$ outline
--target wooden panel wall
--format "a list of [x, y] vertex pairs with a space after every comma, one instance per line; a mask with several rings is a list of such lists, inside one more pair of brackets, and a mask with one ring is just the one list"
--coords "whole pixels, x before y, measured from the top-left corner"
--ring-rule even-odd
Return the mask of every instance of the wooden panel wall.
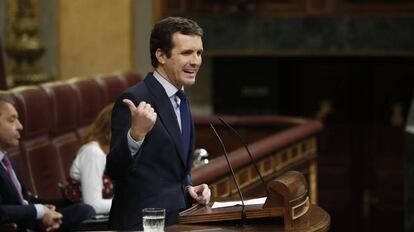
[[130, 0], [120, 0], [116, 1], [108, 0], [69, 0], [71, 1], [61, 0], [58, 7], [59, 14], [59, 42], [60, 78], [64, 79], [75, 76], [82, 76], [95, 75], [99, 73], [111, 73], [118, 70], [131, 70], [133, 61], [133, 23], [132, 6], [133, 2]]
[[262, 0], [230, 1], [208, 0], [159, 0], [161, 3], [161, 11], [163, 16], [174, 15], [236, 15], [267, 16], [275, 16], [286, 15], [290, 16], [307, 15], [343, 15], [366, 14], [405, 15], [414, 13], [414, 2], [409, 0]]
[[[239, 57], [215, 58], [213, 76], [214, 90], [214, 109], [217, 114], [246, 113], [292, 115], [307, 117], [315, 117], [323, 121], [324, 129], [318, 138], [318, 204], [328, 211], [332, 219], [331, 231], [339, 232], [352, 231], [370, 232], [389, 231], [403, 231], [403, 189], [403, 131], [414, 88], [414, 58], [408, 57], [310, 57], [269, 57], [243, 58]], [[252, 85], [259, 89], [269, 90], [269, 95], [247, 95], [241, 90]], [[259, 70], [269, 70], [271, 66], [271, 72], [264, 74]], [[253, 75], [250, 70], [257, 71], [257, 76]], [[232, 89], [232, 94], [222, 89]], [[262, 75], [270, 82], [263, 82]]]

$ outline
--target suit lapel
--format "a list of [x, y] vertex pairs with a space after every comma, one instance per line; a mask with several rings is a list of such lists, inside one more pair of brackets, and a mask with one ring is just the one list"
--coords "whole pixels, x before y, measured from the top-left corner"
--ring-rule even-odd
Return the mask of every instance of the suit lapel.
[[155, 96], [154, 101], [154, 107], [159, 119], [166, 129], [174, 143], [178, 152], [179, 158], [184, 166], [187, 166], [187, 161], [182, 160], [183, 154], [183, 147], [181, 139], [181, 134], [176, 115], [170, 100], [161, 84], [152, 76], [154, 75], [148, 74], [144, 81], [153, 96]]
[[187, 162], [187, 166], [185, 167], [189, 167], [191, 170], [192, 164], [192, 156], [193, 154], [191, 152], [195, 151], [194, 150], [195, 142], [195, 130], [194, 123], [191, 112], [191, 108], [190, 110], [190, 119], [191, 123], [190, 134], [190, 153], [188, 159]]

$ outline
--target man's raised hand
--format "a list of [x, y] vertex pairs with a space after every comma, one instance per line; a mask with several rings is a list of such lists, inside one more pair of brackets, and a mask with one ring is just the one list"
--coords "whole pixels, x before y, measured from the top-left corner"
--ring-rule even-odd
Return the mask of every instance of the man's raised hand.
[[131, 127], [130, 134], [133, 139], [138, 141], [143, 139], [148, 132], [152, 129], [155, 123], [157, 115], [151, 105], [143, 101], [141, 101], [137, 107], [131, 100], [127, 99], [123, 99], [123, 102], [127, 105], [130, 110], [131, 114]]

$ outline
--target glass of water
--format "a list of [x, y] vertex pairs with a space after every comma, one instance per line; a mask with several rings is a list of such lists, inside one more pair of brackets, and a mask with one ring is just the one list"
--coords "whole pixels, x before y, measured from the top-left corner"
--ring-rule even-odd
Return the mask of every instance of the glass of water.
[[142, 208], [143, 222], [143, 227], [145, 232], [163, 232], [164, 230], [165, 216], [165, 209], [157, 208], [144, 208], [143, 210]]

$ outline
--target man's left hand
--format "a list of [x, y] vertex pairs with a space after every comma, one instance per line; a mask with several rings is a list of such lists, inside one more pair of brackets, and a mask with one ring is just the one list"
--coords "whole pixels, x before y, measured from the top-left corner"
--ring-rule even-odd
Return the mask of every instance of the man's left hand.
[[197, 203], [205, 205], [209, 203], [211, 194], [211, 192], [207, 184], [200, 184], [202, 185], [192, 186], [188, 187], [188, 192], [190, 195]]

